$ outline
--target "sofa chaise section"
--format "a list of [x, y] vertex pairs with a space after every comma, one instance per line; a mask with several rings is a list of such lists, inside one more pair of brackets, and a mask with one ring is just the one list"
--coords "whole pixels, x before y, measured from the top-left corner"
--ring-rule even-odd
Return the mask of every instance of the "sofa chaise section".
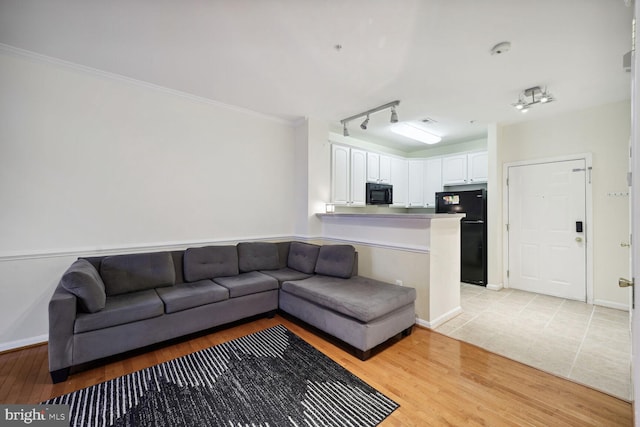
[[354, 348], [357, 356], [363, 360], [371, 356], [371, 349], [401, 333], [408, 336], [415, 322], [415, 289], [390, 284], [368, 278], [352, 275], [357, 254], [351, 245], [325, 245], [319, 251], [314, 276], [303, 280], [285, 281], [282, 285], [279, 296], [279, 309], [341, 340]]

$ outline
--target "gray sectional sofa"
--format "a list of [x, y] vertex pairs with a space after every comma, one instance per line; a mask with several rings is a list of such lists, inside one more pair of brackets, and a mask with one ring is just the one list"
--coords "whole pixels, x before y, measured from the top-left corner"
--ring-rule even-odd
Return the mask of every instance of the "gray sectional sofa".
[[369, 358], [371, 349], [400, 333], [409, 334], [415, 321], [415, 289], [393, 285], [357, 276], [357, 254], [351, 245], [316, 245], [299, 242], [244, 242], [236, 245], [211, 246], [174, 251], [81, 258], [74, 262], [63, 275], [49, 303], [49, 367], [53, 383], [67, 380], [71, 367], [192, 333], [259, 315], [272, 316], [279, 310], [300, 319], [350, 345], [361, 359]]

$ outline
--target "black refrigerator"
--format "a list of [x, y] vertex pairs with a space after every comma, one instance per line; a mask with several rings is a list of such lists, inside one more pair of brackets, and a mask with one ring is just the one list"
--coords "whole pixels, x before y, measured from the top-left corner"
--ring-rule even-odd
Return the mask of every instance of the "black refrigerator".
[[486, 286], [487, 282], [487, 257], [486, 190], [481, 190], [436, 192], [436, 213], [465, 213], [466, 217], [461, 220], [461, 281], [467, 283]]

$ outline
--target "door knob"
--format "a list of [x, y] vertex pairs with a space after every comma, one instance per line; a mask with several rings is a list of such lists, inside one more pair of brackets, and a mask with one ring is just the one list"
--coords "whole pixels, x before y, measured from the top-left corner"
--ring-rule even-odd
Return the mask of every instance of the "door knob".
[[632, 245], [629, 243], [621, 242], [620, 245], [622, 247], [629, 247]]
[[582, 238], [580, 237], [576, 237], [575, 240], [577, 242], [582, 242]]
[[619, 278], [619, 279], [618, 283], [619, 287], [627, 287], [632, 286], [634, 285], [634, 281], [632, 279], [631, 281], [627, 279], [623, 278]]

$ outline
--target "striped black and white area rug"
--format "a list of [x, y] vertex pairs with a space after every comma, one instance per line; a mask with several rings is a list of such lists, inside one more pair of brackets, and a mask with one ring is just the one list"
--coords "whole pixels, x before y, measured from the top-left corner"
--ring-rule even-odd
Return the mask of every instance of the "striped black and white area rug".
[[81, 390], [49, 400], [44, 404], [69, 404], [71, 408], [71, 426], [225, 426], [229, 427], [324, 426], [376, 426], [400, 406], [374, 389], [330, 359], [284, 327], [280, 325]]

